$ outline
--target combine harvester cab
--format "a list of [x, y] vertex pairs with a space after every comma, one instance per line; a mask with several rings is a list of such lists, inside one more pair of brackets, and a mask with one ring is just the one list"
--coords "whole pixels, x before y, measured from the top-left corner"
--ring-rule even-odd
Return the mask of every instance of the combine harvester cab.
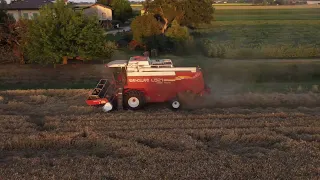
[[[102, 85], [105, 81], [101, 80], [87, 100], [87, 105], [103, 105], [103, 111], [109, 111], [113, 109], [117, 106], [117, 109], [126, 109], [135, 110], [140, 109], [147, 103], [168, 102], [172, 109], [179, 109], [183, 106], [194, 103], [197, 98], [210, 93], [210, 89], [205, 84], [201, 69], [197, 67], [174, 67], [172, 61], [168, 59], [152, 60], [148, 57], [140, 56], [135, 56], [127, 60], [120, 60], [112, 61], [105, 66], [113, 71], [113, 78], [108, 80], [106, 84]], [[97, 88], [99, 94], [95, 93]]]

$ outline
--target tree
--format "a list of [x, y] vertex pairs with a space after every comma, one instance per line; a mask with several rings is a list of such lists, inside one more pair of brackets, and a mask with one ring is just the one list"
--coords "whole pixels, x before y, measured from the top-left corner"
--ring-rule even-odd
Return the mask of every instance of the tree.
[[128, 0], [113, 0], [111, 4], [111, 5], [114, 10], [114, 18], [118, 20], [119, 20], [124, 23], [127, 20], [131, 17], [133, 13], [132, 8]]
[[[20, 20], [16, 22], [14, 21], [8, 20], [1, 26], [0, 27], [0, 43], [1, 47], [5, 49], [9, 53], [13, 53], [15, 56], [15, 58], [18, 58], [21, 64], [24, 64], [24, 58], [23, 49], [24, 37], [28, 29], [27, 28], [27, 21], [29, 20]], [[3, 55], [2, 53], [1, 56]]]
[[188, 40], [190, 38], [190, 34], [189, 33], [188, 28], [180, 26], [177, 20], [174, 20], [170, 28], [168, 28], [167, 32], [164, 34], [175, 42], [182, 42]]
[[155, 0], [153, 1], [149, 0], [145, 0], [147, 1], [143, 4], [145, 11], [149, 14], [154, 14], [158, 21], [160, 21], [163, 25], [161, 31], [163, 34], [166, 31], [169, 25], [174, 19], [179, 20], [183, 15], [183, 10], [181, 9], [183, 1], [175, 0]]
[[7, 12], [6, 8], [7, 4], [5, 0], [0, 0], [0, 38], [1, 56], [5, 58], [9, 59], [8, 55], [10, 55], [10, 58], [15, 60], [18, 58], [22, 64], [23, 62], [24, 64], [24, 59], [23, 52], [21, 44], [23, 43], [22, 41], [22, 37], [25, 33], [27, 29], [25, 25], [25, 22], [21, 20], [17, 22], [15, 22], [14, 16], [10, 16]]
[[131, 28], [133, 33], [133, 39], [138, 42], [142, 44], [144, 44], [144, 43], [143, 39], [148, 37], [160, 35], [161, 33], [161, 24], [155, 19], [154, 15], [142, 15], [144, 16], [139, 16], [135, 18], [131, 24]]
[[182, 25], [188, 26], [191, 27], [196, 27], [197, 25], [205, 23], [206, 24], [210, 24], [214, 19], [214, 9], [210, 0], [184, 0], [184, 2], [182, 4], [183, 11], [184, 11], [182, 19], [180, 23]]
[[7, 20], [10, 19], [9, 15], [7, 14], [6, 5], [7, 7], [7, 2], [4, 0], [0, 0], [0, 24], [2, 24], [6, 23]]
[[[134, 39], [142, 43], [146, 43], [155, 47], [162, 47], [162, 49], [169, 49], [166, 47], [177, 47], [184, 44], [187, 40], [189, 44], [193, 42], [190, 40], [192, 40], [187, 27], [195, 27], [203, 23], [210, 23], [214, 19], [213, 15], [214, 9], [210, 0], [146, 0], [143, 4], [146, 15], [138, 17], [134, 20], [135, 24], [131, 28], [134, 34]], [[156, 25], [156, 21], [157, 21], [159, 25]], [[153, 20], [153, 18], [157, 20], [155, 21]], [[160, 33], [159, 31], [159, 27], [160, 25]], [[146, 36], [147, 33], [150, 36]]]
[[97, 2], [96, 3], [108, 6], [110, 6], [112, 2], [112, 0], [97, 0]]
[[166, 46], [170, 48], [171, 52], [172, 50], [176, 53], [181, 53], [186, 54], [188, 51], [189, 53], [191, 49], [194, 50], [194, 48], [192, 48], [193, 43], [194, 45], [193, 39], [189, 32], [188, 28], [184, 26], [180, 26], [177, 20], [174, 20], [171, 25], [166, 32], [165, 35], [168, 39], [167, 45]]
[[146, 12], [150, 14], [154, 14], [159, 17], [159, 21], [163, 22], [163, 27], [162, 31], [164, 34], [170, 24], [173, 20], [177, 20], [181, 26], [182, 25], [192, 27], [204, 23], [211, 23], [214, 19], [213, 15], [214, 13], [214, 9], [210, 0], [147, 0], [143, 5]]
[[91, 59], [94, 57], [111, 57], [113, 52], [112, 50], [113, 46], [108, 46], [104, 35], [104, 31], [101, 26], [100, 26], [96, 17], [86, 17], [80, 12], [75, 12], [69, 5], [65, 5], [64, 0], [57, 0], [56, 3], [46, 5], [40, 9], [40, 16], [29, 23], [29, 30], [26, 37], [27, 38], [26, 43], [24, 46], [28, 57], [30, 58], [30, 62], [34, 62], [44, 64], [54, 64], [61, 63], [62, 58], [69, 57], [75, 57], [79, 56], [85, 59]]

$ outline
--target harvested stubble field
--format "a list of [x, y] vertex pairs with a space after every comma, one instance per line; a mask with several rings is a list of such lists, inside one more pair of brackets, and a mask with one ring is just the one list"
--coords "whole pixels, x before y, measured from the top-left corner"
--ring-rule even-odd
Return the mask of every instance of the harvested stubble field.
[[0, 92], [0, 108], [1, 134], [0, 147], [0, 179], [7, 179], [185, 179], [314, 179], [318, 179], [320, 172], [320, 118], [320, 95], [315, 93], [303, 94], [281, 94], [277, 93], [263, 94], [248, 94], [214, 97], [208, 102], [207, 106], [196, 110], [184, 110], [177, 112], [172, 112], [161, 104], [148, 106], [143, 110], [134, 112], [128, 111], [120, 112], [102, 113], [99, 108], [87, 107], [84, 101], [88, 91], [84, 89], [77, 90], [9, 90]]

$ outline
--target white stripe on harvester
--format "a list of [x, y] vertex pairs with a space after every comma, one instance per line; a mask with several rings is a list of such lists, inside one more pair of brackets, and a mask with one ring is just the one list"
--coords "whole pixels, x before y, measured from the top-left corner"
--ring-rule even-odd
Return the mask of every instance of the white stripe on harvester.
[[185, 67], [179, 68], [175, 67], [173, 68], [143, 68], [139, 69], [141, 73], [142, 72], [153, 72], [151, 71], [158, 72], [162, 71], [166, 72], [179, 71], [181, 72], [186, 71], [196, 72], [197, 70], [197, 68], [195, 67]]
[[177, 74], [174, 72], [128, 72], [127, 74], [128, 78], [130, 76], [174, 76]]

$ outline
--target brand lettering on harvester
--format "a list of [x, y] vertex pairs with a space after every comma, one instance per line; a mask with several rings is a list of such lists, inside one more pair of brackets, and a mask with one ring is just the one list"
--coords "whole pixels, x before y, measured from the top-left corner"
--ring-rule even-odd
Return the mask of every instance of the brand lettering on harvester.
[[158, 83], [163, 83], [163, 78], [155, 78], [151, 79], [151, 82]]
[[129, 82], [139, 82], [144, 83], [145, 82], [149, 82], [149, 79], [129, 79]]
[[155, 78], [147, 79], [143, 78], [145, 79], [128, 79], [129, 82], [134, 83], [147, 83], [149, 82], [156, 83], [160, 84], [164, 82], [164, 79], [162, 78]]

